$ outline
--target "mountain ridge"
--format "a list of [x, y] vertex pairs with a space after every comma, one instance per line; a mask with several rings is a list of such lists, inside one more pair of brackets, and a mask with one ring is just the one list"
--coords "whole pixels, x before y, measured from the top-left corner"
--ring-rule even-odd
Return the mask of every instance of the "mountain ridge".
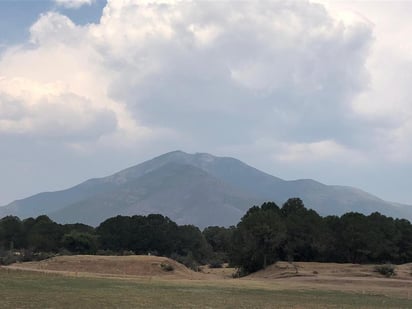
[[300, 197], [307, 207], [315, 210], [322, 215], [339, 215], [351, 211], [367, 213], [378, 211], [383, 214], [412, 220], [412, 207], [383, 200], [360, 189], [347, 186], [327, 185], [311, 179], [284, 180], [261, 171], [244, 163], [237, 159], [229, 157], [218, 157], [205, 153], [188, 154], [182, 151], [172, 151], [105, 177], [90, 179], [68, 189], [52, 192], [44, 192], [11, 203], [0, 208], [0, 217], [10, 214], [23, 218], [45, 214], [62, 223], [80, 222], [93, 225], [97, 225], [106, 218], [120, 214], [126, 215], [156, 213], [166, 215], [180, 224], [193, 224], [203, 227], [210, 225], [229, 225], [236, 224], [243, 214], [252, 206], [267, 201], [273, 201], [280, 205], [290, 197]]

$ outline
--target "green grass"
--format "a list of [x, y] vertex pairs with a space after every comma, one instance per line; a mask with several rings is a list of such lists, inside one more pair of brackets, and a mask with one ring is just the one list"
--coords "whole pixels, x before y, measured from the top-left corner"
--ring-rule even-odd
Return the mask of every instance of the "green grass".
[[107, 278], [66, 277], [57, 275], [16, 271], [0, 270], [0, 308], [412, 308], [412, 300], [386, 297], [382, 295], [365, 295], [332, 291], [296, 290], [284, 290], [278, 286], [274, 288], [262, 286], [256, 286], [251, 283], [233, 284], [233, 282], [166, 281], [152, 280], [126, 280]]

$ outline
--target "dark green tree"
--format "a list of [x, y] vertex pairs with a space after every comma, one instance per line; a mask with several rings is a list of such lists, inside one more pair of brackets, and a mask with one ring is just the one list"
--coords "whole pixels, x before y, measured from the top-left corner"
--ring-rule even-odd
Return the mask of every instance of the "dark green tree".
[[265, 203], [260, 207], [252, 207], [241, 220], [233, 234], [232, 247], [230, 254], [231, 264], [240, 269], [244, 273], [250, 273], [266, 267], [268, 265], [273, 263], [278, 260], [281, 245], [285, 239], [286, 233], [286, 228], [282, 220], [279, 207], [274, 203]]
[[97, 236], [86, 232], [79, 232], [74, 230], [69, 233], [64, 235], [62, 239], [62, 247], [73, 253], [90, 254], [95, 254], [97, 250], [98, 244], [97, 240]]
[[306, 261], [311, 261], [319, 258], [319, 253], [321, 250], [322, 234], [324, 231], [322, 219], [315, 211], [306, 209], [301, 199], [297, 198], [291, 198], [283, 204], [281, 210], [282, 218], [285, 223], [287, 232], [286, 238], [282, 249], [283, 255], [282, 257], [287, 260]]
[[7, 250], [18, 249], [24, 247], [24, 236], [22, 223], [18, 217], [12, 216], [6, 216], [0, 220], [0, 246]]
[[63, 231], [62, 226], [52, 221], [49, 217], [43, 215], [38, 217], [33, 221], [27, 222], [27, 228], [26, 232], [27, 238], [27, 247], [35, 251], [52, 252], [57, 252], [61, 246], [61, 240], [63, 235]]
[[203, 235], [213, 251], [214, 255], [214, 261], [227, 262], [229, 257], [227, 255], [232, 245], [232, 239], [235, 228], [234, 226], [228, 228], [215, 226], [211, 226], [206, 228], [203, 232]]

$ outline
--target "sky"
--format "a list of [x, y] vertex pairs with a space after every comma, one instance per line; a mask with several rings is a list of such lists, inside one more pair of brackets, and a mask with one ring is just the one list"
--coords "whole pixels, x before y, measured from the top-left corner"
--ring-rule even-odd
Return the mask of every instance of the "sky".
[[354, 186], [390, 201], [412, 204], [411, 175], [412, 169], [412, 29], [412, 1], [206, 1], [132, 0], [0, 0], [0, 205], [40, 192], [64, 189], [88, 179], [105, 176], [169, 151], [205, 152], [220, 156], [231, 156], [268, 173], [287, 180], [309, 178], [325, 183]]

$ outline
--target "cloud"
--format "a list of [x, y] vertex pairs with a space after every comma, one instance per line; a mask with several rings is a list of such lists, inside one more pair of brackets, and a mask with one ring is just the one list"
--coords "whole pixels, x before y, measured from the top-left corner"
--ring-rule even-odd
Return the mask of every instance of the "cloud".
[[[361, 184], [367, 182], [369, 173], [386, 166], [385, 175], [394, 179], [411, 165], [412, 108], [410, 98], [412, 44], [406, 38], [412, 30], [408, 15], [411, 3], [327, 2], [328, 6], [306, 1], [149, 1], [109, 0], [98, 23], [80, 26], [64, 15], [54, 12], [44, 12], [30, 29], [30, 40], [18, 46], [3, 47], [0, 56], [0, 143], [10, 151], [9, 158], [18, 153], [20, 162], [31, 160], [46, 165], [55, 159], [56, 178], [48, 184], [56, 184], [65, 169], [58, 169], [58, 158], [65, 162], [81, 162], [82, 179], [94, 174], [90, 166], [100, 174], [103, 165], [108, 173], [172, 149], [181, 149], [192, 152], [203, 151], [238, 157], [262, 169], [298, 178], [307, 175], [328, 182], [334, 173], [334, 183], [343, 183], [342, 175], [346, 174], [346, 183], [354, 183], [354, 174], [364, 176], [355, 179]], [[55, 1], [60, 5], [73, 8], [91, 4], [92, 1]], [[14, 167], [24, 172], [31, 164], [22, 165], [18, 162]], [[2, 156], [2, 170], [13, 165]], [[71, 167], [72, 184], [80, 180]], [[394, 172], [389, 168], [398, 164]]]
[[4, 79], [0, 80], [0, 134], [22, 134], [30, 136], [39, 136], [50, 138], [73, 138], [80, 140], [98, 137], [111, 132], [115, 130], [117, 125], [116, 120], [116, 115], [110, 110], [106, 108], [93, 106], [86, 97], [82, 97], [65, 89], [64, 85], [60, 83], [40, 83], [29, 80], [15, 78], [10, 80]]
[[74, 25], [68, 18], [57, 13], [49, 13], [42, 16], [30, 29], [32, 46], [19, 46], [6, 51], [0, 61], [0, 107], [5, 110], [19, 110], [19, 117], [10, 112], [2, 114], [0, 125], [0, 134], [28, 134], [38, 137], [47, 137], [51, 136], [76, 138], [80, 141], [85, 139], [93, 141], [101, 139], [103, 135], [120, 135], [127, 139], [130, 136], [142, 136], [148, 133], [148, 129], [138, 125], [136, 120], [132, 118], [126, 106], [119, 102], [112, 100], [107, 94], [110, 81], [109, 73], [101, 62], [101, 56], [94, 48], [87, 43], [87, 29]]
[[84, 5], [90, 5], [96, 1], [94, 0], [54, 0], [57, 5], [72, 9], [76, 9], [79, 8]]
[[280, 152], [274, 157], [279, 161], [296, 162], [303, 162], [308, 163], [321, 160], [322, 161], [328, 160], [336, 163], [340, 163], [344, 160], [354, 163], [365, 162], [365, 158], [360, 153], [356, 153], [354, 150], [348, 149], [332, 140], [324, 140], [324, 141], [309, 143], [298, 143], [290, 144], [288, 143], [279, 145]]
[[359, 16], [373, 26], [375, 38], [365, 66], [370, 76], [369, 86], [351, 101], [353, 115], [361, 126], [363, 136], [362, 143], [365, 148], [373, 149], [371, 156], [378, 160], [390, 162], [411, 162], [412, 149], [407, 141], [412, 135], [412, 106], [409, 99], [412, 95], [410, 86], [412, 79], [411, 71], [412, 67], [412, 43], [404, 39], [412, 30], [412, 26], [407, 14], [412, 8], [412, 2], [382, 2], [378, 4], [369, 2], [356, 2], [339, 3], [327, 0], [326, 4], [329, 12], [333, 15], [346, 15]]
[[[117, 69], [118, 75], [112, 86], [112, 95], [125, 102], [140, 120], [150, 126], [174, 127], [183, 131], [190, 130], [193, 134], [215, 136], [222, 129], [235, 140], [238, 134], [245, 138], [254, 139], [256, 134], [275, 134], [281, 139], [295, 139], [300, 142], [329, 139], [351, 128], [346, 117], [350, 112], [349, 101], [368, 84], [368, 75], [364, 65], [372, 38], [370, 25], [359, 23], [348, 27], [333, 20], [321, 6], [308, 3], [286, 2], [231, 3], [209, 3], [141, 4], [131, 1], [121, 4], [112, 0], [105, 9], [101, 24], [91, 29], [91, 34], [105, 53], [106, 62]], [[210, 126], [210, 121], [214, 121], [210, 132], [204, 132], [206, 126]]]
[[[0, 60], [0, 71], [5, 80], [3, 88], [4, 102], [15, 102], [26, 117], [18, 120], [4, 119], [3, 132], [25, 132], [29, 130], [47, 136], [47, 129], [54, 133], [94, 136], [96, 142], [117, 139], [118, 144], [128, 144], [131, 139], [138, 143], [145, 139], [154, 138], [163, 142], [180, 139], [187, 147], [214, 148], [245, 143], [252, 145], [257, 139], [270, 139], [293, 145], [311, 145], [332, 140], [342, 148], [352, 148], [356, 142], [353, 137], [362, 125], [350, 102], [368, 86], [369, 78], [365, 65], [372, 41], [372, 29], [369, 23], [360, 21], [349, 25], [336, 20], [320, 5], [307, 2], [239, 2], [129, 1], [108, 1], [99, 23], [82, 26], [76, 25], [66, 16], [52, 12], [43, 14], [31, 28], [30, 44], [8, 50]], [[17, 80], [25, 83], [25, 88], [19, 92], [8, 90]], [[77, 129], [69, 125], [77, 113], [81, 124]], [[36, 97], [40, 88], [43, 96]], [[62, 119], [57, 123], [54, 114]]]

